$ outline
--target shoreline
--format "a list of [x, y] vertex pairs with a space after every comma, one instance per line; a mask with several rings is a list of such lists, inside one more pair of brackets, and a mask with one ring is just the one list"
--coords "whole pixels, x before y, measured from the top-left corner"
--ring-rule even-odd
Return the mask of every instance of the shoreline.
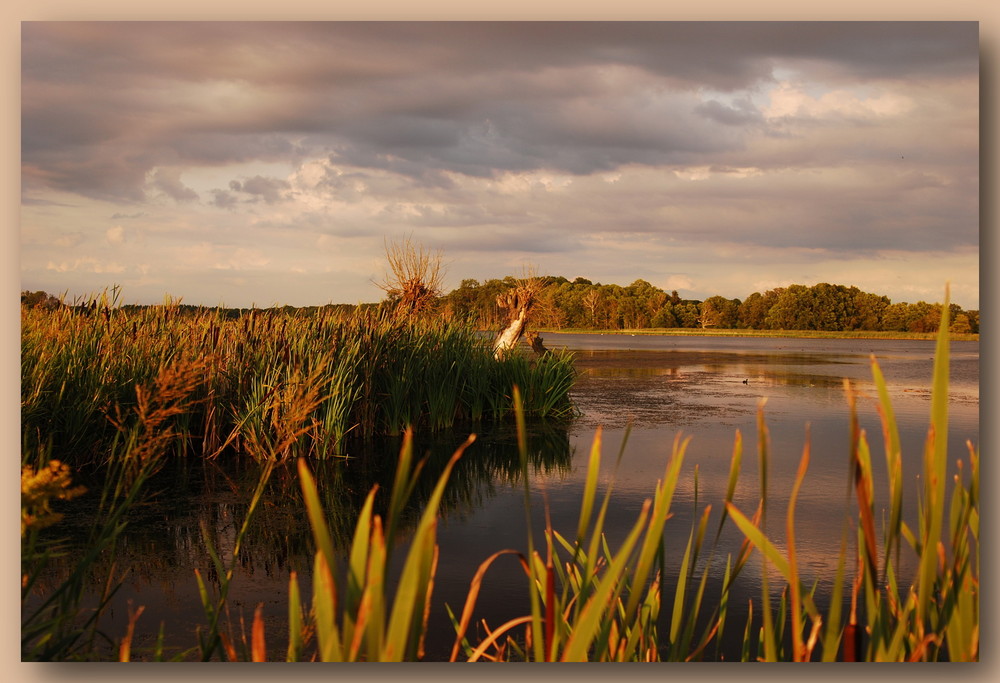
[[[782, 330], [716, 329], [674, 328], [654, 328], [609, 330], [572, 328], [559, 329], [542, 327], [533, 329], [540, 334], [576, 334], [644, 336], [691, 336], [727, 338], [738, 337], [821, 339], [864, 339], [907, 340], [935, 340], [938, 333], [862, 331]], [[949, 341], [972, 341], [979, 342], [979, 333], [958, 334], [954, 333], [949, 335]]]

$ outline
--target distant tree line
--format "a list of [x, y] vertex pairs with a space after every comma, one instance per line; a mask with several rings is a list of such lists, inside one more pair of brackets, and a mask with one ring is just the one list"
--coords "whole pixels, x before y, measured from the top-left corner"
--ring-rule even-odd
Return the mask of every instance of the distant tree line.
[[[560, 276], [542, 276], [531, 315], [533, 327], [607, 330], [665, 328], [919, 332], [936, 333], [941, 317], [941, 305], [919, 301], [915, 303], [892, 303], [888, 297], [865, 292], [856, 287], [824, 283], [808, 286], [795, 284], [750, 294], [744, 300], [713, 296], [703, 300], [682, 299], [676, 291], [667, 292], [640, 278], [627, 286], [596, 283], [580, 276], [571, 281]], [[498, 304], [498, 298], [518, 285], [519, 279], [511, 276], [501, 279], [478, 280], [465, 278], [456, 289], [435, 299], [438, 314], [475, 324], [484, 329], [498, 329], [507, 323], [507, 313]], [[979, 310], [964, 310], [956, 304], [950, 304], [951, 333], [979, 333]], [[22, 305], [55, 308], [68, 304], [43, 291], [21, 291]], [[322, 310], [349, 311], [356, 307], [350, 304], [330, 304], [297, 308], [289, 306], [262, 309], [312, 315]], [[181, 315], [206, 309], [201, 306], [174, 304]], [[227, 308], [221, 310], [228, 317], [236, 317], [255, 309]], [[72, 304], [83, 310], [93, 309], [93, 301]], [[139, 305], [123, 305], [120, 309], [143, 308]], [[381, 304], [361, 304], [360, 307], [375, 307]]]
[[44, 291], [22, 291], [20, 300], [22, 305], [30, 307], [40, 307], [51, 310], [60, 308], [63, 304], [59, 298]]
[[[381, 304], [375, 303], [367, 303], [358, 305], [348, 304], [329, 304], [304, 307], [295, 307], [288, 305], [265, 308], [256, 307], [246, 308], [215, 307], [171, 302], [170, 307], [180, 316], [201, 314], [206, 311], [213, 311], [227, 319], [236, 319], [251, 312], [261, 313], [265, 311], [278, 313], [295, 314], [308, 316], [317, 314], [323, 311], [349, 313], [356, 309], [376, 308]], [[61, 298], [43, 291], [22, 291], [20, 300], [22, 305], [30, 307], [38, 306], [51, 310], [67, 307], [84, 314], [99, 312], [103, 310], [98, 297], [91, 296], [84, 299], [68, 302]], [[145, 304], [123, 304], [113, 306], [114, 310], [118, 310], [124, 313], [137, 311], [154, 306]]]
[[[745, 300], [713, 296], [701, 301], [681, 298], [676, 291], [667, 292], [640, 278], [628, 286], [594, 283], [582, 276], [571, 281], [564, 277], [546, 275], [533, 312], [534, 325], [553, 329], [572, 328], [599, 329], [692, 328], [789, 330], [936, 332], [941, 318], [941, 305], [920, 301], [916, 303], [892, 303], [888, 297], [865, 292], [856, 287], [821, 283], [811, 286], [793, 285], [750, 294]], [[455, 317], [474, 321], [486, 328], [494, 328], [503, 319], [496, 305], [497, 296], [516, 285], [517, 279], [508, 277], [480, 282], [473, 279], [462, 280], [460, 286], [443, 297], [444, 310]], [[979, 312], [951, 304], [951, 332], [958, 333], [979, 333]]]

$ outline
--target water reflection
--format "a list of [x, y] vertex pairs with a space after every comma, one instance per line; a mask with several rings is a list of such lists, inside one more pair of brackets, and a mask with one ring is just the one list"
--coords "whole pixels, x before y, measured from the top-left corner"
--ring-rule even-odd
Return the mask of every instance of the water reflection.
[[[605, 426], [606, 450], [612, 450], [632, 424], [624, 462], [615, 477], [615, 499], [608, 525], [622, 533], [637, 516], [638, 507], [662, 472], [676, 433], [692, 437], [665, 536], [668, 566], [678, 567], [688, 535], [705, 505], [713, 505], [710, 528], [717, 526], [736, 430], [742, 434], [744, 459], [734, 501], [738, 508], [751, 515], [760, 498], [756, 414], [764, 403], [769, 452], [767, 532], [778, 549], [784, 549], [784, 520], [796, 470], [808, 439], [813, 457], [796, 508], [797, 553], [810, 583], [816, 581], [818, 601], [825, 604], [836, 569], [841, 538], [848, 530], [849, 548], [853, 530], [845, 525], [857, 514], [850, 496], [849, 413], [844, 383], [848, 379], [856, 392], [858, 417], [872, 450], [876, 519], [885, 516], [888, 500], [881, 424], [871, 372], [871, 355], [875, 355], [888, 383], [902, 439], [905, 519], [912, 524], [916, 518], [922, 454], [928, 426], [934, 342], [832, 340], [621, 338], [550, 335], [545, 343], [578, 348], [580, 378], [573, 395], [584, 415], [571, 434], [580, 447], [589, 442], [597, 425]], [[949, 432], [950, 474], [958, 474], [954, 460], [967, 459], [966, 440], [979, 443], [978, 343], [952, 343], [950, 371]], [[752, 567], [740, 577], [730, 605], [742, 605], [744, 617], [748, 599], [760, 604], [761, 567], [756, 556]], [[737, 553], [742, 537], [728, 529], [719, 540], [718, 557]], [[897, 569], [900, 577], [911, 577], [915, 564], [905, 556]], [[708, 605], [718, 590], [718, 566], [707, 587]], [[724, 647], [729, 659], [739, 652], [739, 634]], [[578, 470], [566, 488], [582, 487], [582, 473]], [[769, 571], [771, 591], [779, 591], [783, 582]], [[741, 618], [733, 612], [735, 628], [742, 629]], [[626, 348], [605, 348], [615, 342]]]
[[[113, 556], [102, 557], [91, 588], [95, 596], [112, 565], [129, 573], [102, 624], [103, 630], [115, 639], [126, 631], [128, 602], [146, 606], [135, 639], [137, 657], [154, 643], [159, 622], [165, 621], [169, 652], [174, 653], [198, 643], [193, 631], [204, 622], [193, 571], [197, 568], [211, 585], [219, 579], [205, 543], [205, 536], [219, 555], [229, 559], [263, 468], [248, 459], [234, 455], [213, 461], [186, 459], [172, 462], [152, 480], [153, 497], [135, 510]], [[275, 467], [240, 550], [237, 570], [229, 602], [236, 620], [242, 610], [247, 619], [258, 602], [265, 602], [269, 642], [278, 658], [287, 640], [287, 584], [290, 571], [301, 572], [304, 595], [310, 595], [309, 580], [315, 548], [300, 492], [294, 461]], [[368, 444], [365, 458], [310, 463], [334, 541], [339, 550], [348, 549], [358, 515], [369, 491], [376, 485], [375, 514], [385, 514], [402, 438], [391, 438]], [[456, 524], [501, 491], [522, 485], [516, 434], [510, 427], [488, 429], [467, 449], [453, 471], [441, 503], [442, 524]], [[414, 459], [427, 458], [423, 471], [405, 509], [399, 532], [404, 539], [419, 517], [446, 463], [467, 435], [414, 437]], [[531, 476], [559, 476], [571, 469], [572, 453], [567, 425], [534, 421], [528, 428], [528, 465]], [[67, 522], [62, 529], [71, 547], [85, 543], [89, 517], [86, 495], [67, 511]], [[39, 584], [40, 592], [50, 589], [66, 577], [72, 565], [72, 554], [54, 563], [47, 577]]]

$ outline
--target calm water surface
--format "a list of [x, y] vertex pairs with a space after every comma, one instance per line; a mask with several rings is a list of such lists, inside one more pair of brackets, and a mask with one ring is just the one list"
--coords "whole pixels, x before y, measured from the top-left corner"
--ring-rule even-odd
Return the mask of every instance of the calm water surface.
[[[603, 429], [602, 487], [615, 480], [607, 527], [612, 545], [623, 537], [666, 467], [677, 433], [691, 437], [666, 536], [668, 571], [676, 572], [691, 529], [707, 503], [713, 506], [712, 523], [717, 524], [737, 430], [742, 436], [745, 456], [734, 503], [749, 516], [760, 499], [756, 415], [762, 403], [770, 437], [771, 461], [768, 482], [771, 536], [781, 548], [786, 504], [809, 430], [811, 462], [796, 510], [798, 551], [804, 571], [823, 588], [832, 580], [842, 532], [848, 481], [849, 420], [843, 379], [850, 379], [858, 398], [858, 415], [872, 447], [878, 507], [885, 504], [884, 454], [869, 361], [874, 353], [888, 382], [903, 441], [904, 477], [911, 485], [905, 501], [907, 516], [914, 519], [920, 459], [927, 426], [934, 345], [932, 341], [830, 340], [546, 334], [546, 346], [575, 350], [580, 376], [572, 394], [581, 415], [566, 426], [535, 426], [531, 435], [534, 528], [540, 533], [546, 504], [555, 528], [569, 535], [575, 531], [587, 457], [597, 427]], [[195, 628], [203, 622], [193, 569], [212, 576], [198, 524], [203, 522], [221, 551], [229, 549], [257, 475], [252, 464], [190, 462], [163, 474], [160, 500], [135, 520], [116, 561], [132, 571], [103, 627], [115, 639], [125, 632], [128, 601], [147, 608], [137, 625], [136, 650], [151, 645], [162, 620], [169, 643], [181, 649], [196, 644]], [[526, 549], [526, 524], [514, 433], [504, 429], [485, 433], [467, 453], [453, 477], [439, 530], [440, 556], [427, 648], [428, 659], [447, 658], [453, 631], [443, 604], [460, 613], [470, 580], [480, 563], [499, 548]], [[252, 530], [231, 595], [230, 607], [237, 630], [241, 611], [248, 623], [257, 604], [264, 603], [272, 657], [282, 657], [287, 644], [287, 587], [289, 570], [299, 571], [305, 599], [312, 595], [308, 581], [312, 552], [308, 527], [297, 501], [297, 484], [291, 467], [277, 471]], [[383, 457], [319, 466], [317, 473], [334, 529], [346, 539], [361, 501], [373, 482], [391, 482], [391, 466], [370, 464], [378, 460], [393, 461], [398, 442], [389, 442]], [[952, 343], [949, 443], [952, 458], [964, 457], [966, 440], [979, 445], [979, 343]], [[476, 615], [495, 626], [529, 611], [524, 577], [514, 557], [503, 557], [489, 571]], [[431, 477], [466, 435], [419, 442], [420, 449], [431, 454]], [[734, 605], [760, 600], [759, 564], [739, 578]], [[718, 557], [737, 552], [742, 537], [730, 529], [721, 538]], [[628, 431], [621, 467], [613, 473], [614, 460]], [[743, 617], [731, 616], [729, 630], [742, 632]], [[415, 495], [414, 518], [431, 482]], [[705, 600], [712, 605], [721, 568]], [[671, 597], [664, 595], [664, 614], [669, 615]]]

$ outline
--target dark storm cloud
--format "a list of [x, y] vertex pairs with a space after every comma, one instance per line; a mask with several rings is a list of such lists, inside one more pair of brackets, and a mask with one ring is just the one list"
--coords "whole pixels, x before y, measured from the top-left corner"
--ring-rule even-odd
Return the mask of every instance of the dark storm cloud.
[[283, 159], [295, 160], [301, 157], [302, 150], [284, 135], [264, 132], [258, 133], [234, 133], [227, 131], [193, 131], [178, 134], [170, 140], [169, 157], [197, 165], [220, 165], [258, 160]]
[[505, 253], [537, 255], [539, 259], [551, 254], [567, 254], [571, 256], [579, 250], [579, 240], [573, 235], [554, 232], [548, 234], [528, 233], [493, 228], [489, 230], [467, 230], [456, 236], [451, 236], [440, 248], [450, 251], [457, 249], [472, 253], [478, 252], [484, 255]]
[[268, 178], [258, 175], [243, 181], [230, 181], [230, 187], [232, 191], [251, 195], [255, 200], [260, 199], [269, 204], [285, 199], [290, 188], [290, 183], [282, 179]]
[[938, 179], [924, 175], [903, 173], [894, 178], [876, 177], [885, 173], [860, 173], [814, 180], [791, 173], [743, 179], [736, 183], [706, 181], [672, 189], [669, 196], [670, 211], [662, 232], [676, 238], [709, 241], [716, 240], [751, 246], [812, 249], [819, 255], [870, 255], [882, 250], [945, 251], [958, 248], [975, 248], [978, 244], [978, 204], [973, 192], [961, 202], [949, 195], [953, 191]]
[[239, 198], [232, 192], [218, 189], [214, 189], [211, 191], [212, 199], [211, 204], [217, 208], [231, 209], [239, 205]]
[[751, 124], [763, 125], [764, 121], [760, 111], [755, 108], [750, 100], [743, 99], [736, 102], [734, 106], [728, 106], [715, 100], [710, 100], [696, 107], [696, 112], [713, 121], [730, 126], [741, 126]]
[[[432, 185], [443, 183], [442, 171], [486, 178], [497, 172], [552, 168], [580, 175], [630, 164], [687, 164], [694, 156], [739, 151], [750, 128], [760, 128], [762, 117], [749, 100], [701, 102], [700, 89], [732, 92], [772, 81], [775, 67], [819, 71], [831, 82], [976, 73], [977, 57], [976, 24], [896, 23], [380, 23], [24, 23], [22, 51], [22, 149], [26, 189], [48, 187], [95, 197], [143, 198], [147, 174], [163, 165], [219, 165], [250, 161], [286, 161], [332, 152], [356, 165], [393, 170]], [[168, 195], [189, 200], [191, 190], [161, 185]]]
[[[847, 77], [897, 78], [930, 71], [950, 75], [976, 68], [978, 28], [975, 23], [897, 22], [552, 22], [388, 23], [308, 24], [300, 34], [294, 24], [285, 26], [272, 40], [318, 39], [386, 55], [406, 55], [402, 63], [380, 61], [382, 75], [416, 73], [428, 66], [455, 72], [537, 69], [542, 65], [566, 67], [618, 64], [634, 66], [677, 81], [723, 89], [738, 89], [770, 75], [774, 59], [823, 61]], [[255, 36], [266, 43], [266, 35]]]
[[150, 184], [153, 188], [162, 192], [177, 201], [193, 201], [198, 199], [198, 193], [181, 183], [178, 170], [157, 169], [152, 176]]

